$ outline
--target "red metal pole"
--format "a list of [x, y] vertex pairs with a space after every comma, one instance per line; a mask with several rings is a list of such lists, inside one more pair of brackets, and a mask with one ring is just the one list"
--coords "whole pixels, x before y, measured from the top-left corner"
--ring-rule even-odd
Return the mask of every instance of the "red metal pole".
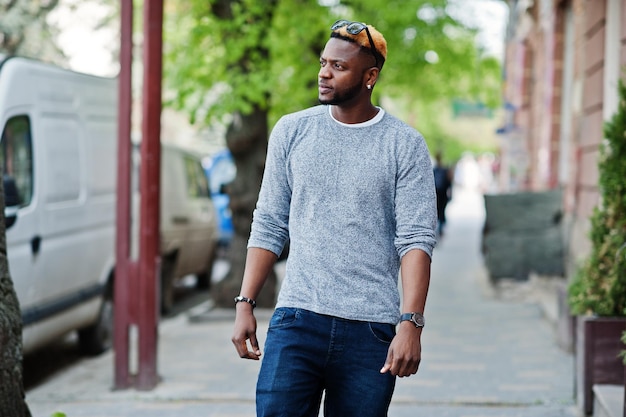
[[155, 387], [158, 382], [157, 367], [157, 329], [159, 315], [158, 288], [157, 284], [160, 280], [159, 254], [160, 240], [160, 128], [161, 103], [163, 0], [146, 0], [144, 4], [144, 27], [143, 64], [144, 78], [142, 101], [142, 127], [140, 183], [141, 187], [139, 267], [139, 309], [138, 313], [139, 341], [139, 364], [136, 387], [141, 390], [149, 390]]
[[120, 69], [118, 83], [118, 163], [116, 221], [116, 259], [114, 293], [114, 355], [114, 389], [127, 389], [131, 384], [131, 379], [129, 373], [129, 326], [131, 322], [129, 315], [130, 293], [129, 281], [131, 276], [129, 269], [131, 233], [131, 185], [131, 104], [132, 100], [131, 81], [133, 0], [121, 0], [121, 32]]

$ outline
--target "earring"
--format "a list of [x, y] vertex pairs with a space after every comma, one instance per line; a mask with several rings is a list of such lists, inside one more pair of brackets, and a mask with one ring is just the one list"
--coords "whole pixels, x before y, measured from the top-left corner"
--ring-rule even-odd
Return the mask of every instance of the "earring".
[[367, 87], [368, 90], [371, 90], [372, 88], [372, 86], [368, 84]]

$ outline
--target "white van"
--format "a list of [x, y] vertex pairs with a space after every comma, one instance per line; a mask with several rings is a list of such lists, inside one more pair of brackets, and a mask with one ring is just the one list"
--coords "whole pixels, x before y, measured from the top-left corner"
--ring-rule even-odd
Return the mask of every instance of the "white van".
[[[161, 281], [160, 286], [161, 310], [164, 314], [171, 312], [174, 302], [176, 285], [182, 278], [192, 275], [196, 277], [196, 288], [208, 291], [219, 239], [216, 210], [210, 195], [208, 179], [202, 165], [203, 155], [192, 150], [172, 143], [162, 142], [161, 147], [160, 239], [161, 259]], [[134, 197], [133, 208], [137, 221], [133, 222], [135, 240], [133, 247], [137, 250], [139, 214], [139, 189], [137, 180], [140, 162], [138, 144], [134, 152]]]
[[22, 312], [23, 326], [23, 349], [28, 353], [73, 330], [78, 330], [80, 345], [87, 353], [98, 353], [111, 346], [112, 310], [112, 286], [114, 265], [117, 129], [117, 81], [73, 72], [24, 58], [0, 56], [0, 158], [6, 191], [7, 245], [9, 267]]

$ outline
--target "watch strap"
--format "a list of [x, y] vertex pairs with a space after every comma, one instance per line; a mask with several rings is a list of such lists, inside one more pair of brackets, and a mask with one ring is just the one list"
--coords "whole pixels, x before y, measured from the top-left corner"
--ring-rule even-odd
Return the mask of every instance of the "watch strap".
[[235, 305], [236, 304], [240, 302], [245, 302], [249, 303], [254, 309], [256, 306], [256, 301], [247, 297], [245, 297], [240, 295], [234, 298]]
[[425, 323], [425, 321], [424, 317], [421, 313], [415, 312], [408, 312], [410, 313], [405, 313], [401, 315], [400, 320], [400, 322], [404, 321], [408, 321], [412, 322], [415, 326], [415, 327], [420, 328], [424, 327]]

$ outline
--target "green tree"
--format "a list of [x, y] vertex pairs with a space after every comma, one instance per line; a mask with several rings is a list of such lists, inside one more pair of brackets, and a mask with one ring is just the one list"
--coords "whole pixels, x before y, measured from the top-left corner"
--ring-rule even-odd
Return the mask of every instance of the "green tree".
[[[208, 111], [217, 116], [230, 115], [231, 119], [226, 132], [226, 141], [237, 167], [237, 176], [229, 186], [230, 204], [235, 232], [231, 245], [231, 269], [226, 279], [213, 287], [214, 298], [219, 305], [232, 305], [232, 298], [237, 294], [243, 271], [246, 241], [250, 228], [250, 221], [258, 192], [264, 164], [264, 156], [267, 148], [269, 81], [266, 76], [270, 71], [269, 33], [278, 0], [261, 2], [245, 0], [217, 0], [211, 2], [201, 1], [180, 3], [178, 9], [168, 11], [178, 14], [174, 25], [183, 24], [190, 28], [189, 35], [176, 38], [166, 44], [166, 55], [176, 62], [169, 68], [173, 80], [173, 89], [177, 92], [175, 104], [188, 110], [193, 121], [198, 118], [198, 112]], [[257, 300], [258, 306], [273, 306], [275, 275], [269, 277], [270, 283]], [[221, 114], [211, 110], [210, 100], [219, 92]], [[179, 42], [191, 43], [195, 48], [187, 48], [191, 56], [182, 58]], [[180, 36], [170, 25], [166, 24], [165, 33]], [[208, 114], [203, 121], [208, 120]]]
[[[343, 0], [275, 0], [262, 2], [255, 0], [174, 0], [168, 4], [165, 32], [165, 87], [174, 94], [165, 103], [188, 113], [191, 121], [201, 126], [223, 123], [228, 124], [226, 142], [234, 157], [238, 175], [229, 188], [235, 233], [234, 243], [230, 253], [232, 269], [214, 295], [219, 305], [232, 305], [232, 298], [239, 289], [245, 256], [245, 247], [262, 174], [269, 129], [280, 116], [315, 104], [319, 54], [328, 38], [330, 25], [339, 18], [365, 21], [377, 27], [386, 38], [390, 52], [373, 99], [380, 102], [382, 95], [408, 103], [441, 101], [456, 97], [476, 99], [495, 105], [499, 96], [499, 71], [495, 75], [496, 82], [485, 83], [483, 79], [486, 74], [494, 78], [493, 61], [481, 59], [474, 42], [475, 31], [464, 26], [447, 14], [447, 0], [371, 0], [367, 2]], [[268, 298], [273, 303], [271, 293]]]
[[[476, 31], [462, 25], [446, 13], [447, 0], [373, 0], [362, 2], [336, 0], [334, 6], [322, 6], [332, 1], [304, 0], [275, 0], [270, 3], [251, 0], [173, 0], [167, 4], [165, 28], [165, 84], [175, 96], [166, 103], [189, 113], [192, 122], [207, 125], [224, 120], [223, 116], [237, 112], [248, 113], [256, 102], [269, 110], [270, 126], [283, 114], [317, 103], [315, 89], [319, 55], [328, 37], [330, 24], [341, 17], [373, 23], [385, 36], [389, 46], [389, 57], [381, 76], [381, 88], [376, 93], [395, 98], [402, 97], [422, 102], [435, 101], [458, 97], [482, 101], [493, 107], [498, 106], [500, 94], [500, 65], [493, 57], [483, 57], [474, 42]], [[266, 52], [252, 55], [247, 63], [247, 76], [233, 69], [238, 58], [252, 42], [264, 47]], [[233, 18], [226, 21], [216, 19], [217, 9], [224, 10], [224, 3], [229, 4]], [[272, 14], [270, 21], [262, 21], [253, 17], [260, 9]], [[429, 51], [436, 53], [436, 62], [429, 58]]]
[[46, 19], [48, 15], [58, 4], [59, 0], [13, 0], [0, 2], [0, 52], [9, 55], [18, 55], [42, 59], [59, 63], [63, 58], [63, 54], [53, 40], [58, 30], [49, 25]]

